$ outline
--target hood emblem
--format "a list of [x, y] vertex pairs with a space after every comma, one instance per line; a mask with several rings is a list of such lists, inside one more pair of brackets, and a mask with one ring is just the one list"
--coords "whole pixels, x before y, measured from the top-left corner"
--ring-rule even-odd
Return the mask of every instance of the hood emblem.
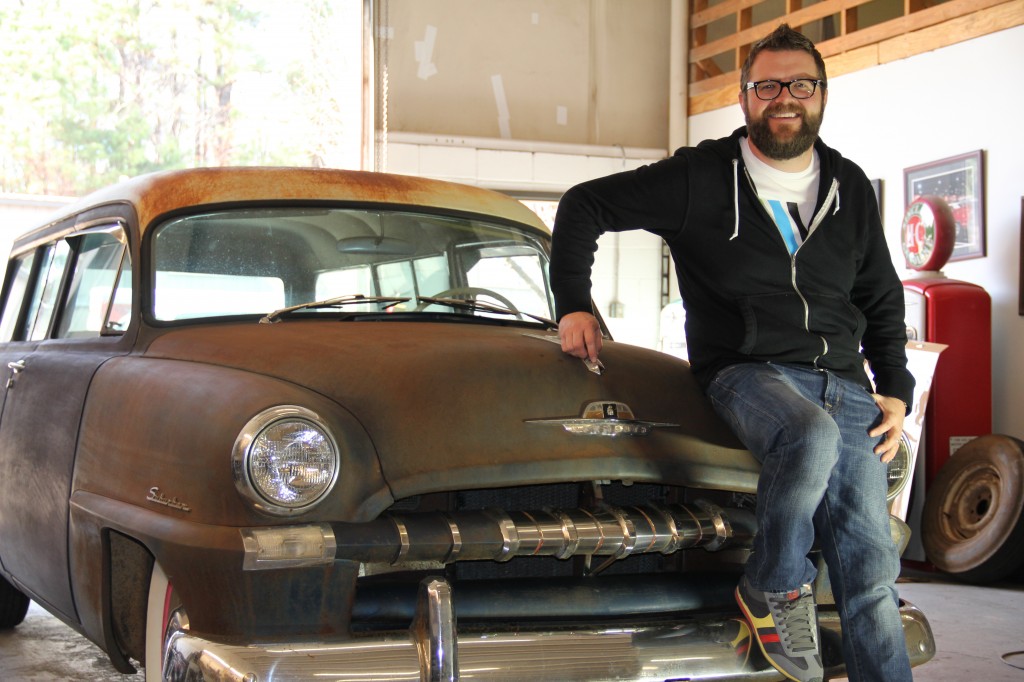
[[169, 498], [163, 494], [157, 485], [149, 489], [146, 499], [147, 501], [185, 512], [191, 512], [192, 510], [190, 506], [184, 502], [180, 501], [178, 497]]
[[612, 437], [624, 435], [631, 436], [648, 436], [655, 427], [678, 427], [679, 424], [637, 420], [631, 408], [623, 402], [615, 401], [595, 401], [586, 405], [579, 418], [533, 419], [524, 421], [531, 424], [562, 426], [566, 431], [573, 434]]

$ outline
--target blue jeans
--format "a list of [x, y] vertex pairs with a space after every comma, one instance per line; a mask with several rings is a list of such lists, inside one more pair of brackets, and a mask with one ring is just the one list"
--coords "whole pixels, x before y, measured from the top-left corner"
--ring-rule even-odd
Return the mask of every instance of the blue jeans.
[[754, 589], [779, 593], [813, 581], [817, 570], [808, 557], [816, 538], [826, 564], [843, 627], [843, 651], [850, 681], [894, 682], [912, 679], [899, 612], [895, 582], [900, 570], [899, 553], [891, 537], [886, 497], [886, 467], [872, 451], [880, 439], [867, 436], [882, 414], [869, 393], [860, 385], [825, 371], [794, 365], [753, 363], [732, 365], [720, 371], [707, 390], [716, 411], [762, 464], [757, 496], [758, 531], [745, 575]]

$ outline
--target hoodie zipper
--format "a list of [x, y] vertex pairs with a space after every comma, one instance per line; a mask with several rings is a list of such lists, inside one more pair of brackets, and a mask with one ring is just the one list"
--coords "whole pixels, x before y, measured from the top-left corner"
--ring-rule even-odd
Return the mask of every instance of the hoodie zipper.
[[[800, 290], [797, 281], [797, 274], [796, 255], [824, 219], [831, 205], [836, 203], [832, 213], [837, 213], [839, 209], [838, 188], [838, 180], [833, 178], [824, 202], [813, 218], [806, 238], [790, 256], [791, 286], [801, 302], [804, 312], [804, 329], [810, 334], [809, 323], [810, 306], [807, 300]], [[732, 239], [739, 237], [739, 200], [738, 173], [739, 159], [733, 159], [735, 216], [736, 225]], [[825, 338], [818, 335], [822, 345], [822, 352], [813, 359], [812, 364], [817, 370], [820, 358], [829, 352], [829, 344]], [[756, 198], [757, 195], [756, 186], [749, 174], [748, 169], [744, 166], [744, 174]], [[757, 202], [770, 224], [775, 225], [774, 219], [760, 201]]]

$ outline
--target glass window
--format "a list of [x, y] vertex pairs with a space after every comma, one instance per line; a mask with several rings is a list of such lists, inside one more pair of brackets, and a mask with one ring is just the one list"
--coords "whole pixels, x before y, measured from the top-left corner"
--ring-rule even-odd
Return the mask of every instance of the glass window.
[[181, 320], [193, 318], [251, 314], [265, 314], [284, 306], [285, 297], [282, 282], [279, 278], [210, 273], [168, 272], [157, 272], [154, 310], [157, 318], [161, 320]]
[[62, 240], [45, 246], [42, 258], [42, 268], [40, 272], [42, 285], [38, 287], [31, 300], [29, 313], [26, 319], [29, 340], [38, 340], [46, 338], [55, 313], [56, 305], [65, 268], [70, 251], [70, 247], [66, 241]]
[[481, 248], [478, 254], [479, 258], [473, 266], [468, 269], [467, 278], [470, 286], [491, 289], [503, 295], [514, 304], [517, 309], [529, 312], [546, 309], [549, 296], [546, 280], [546, 256], [534, 248], [518, 245]]
[[[107, 330], [108, 319], [115, 301], [115, 291], [125, 258], [126, 249], [119, 233], [96, 232], [69, 239], [76, 243], [77, 251], [69, 283], [67, 296], [56, 335], [59, 338], [87, 337], [96, 336]], [[125, 302], [121, 301], [119, 305], [123, 308]], [[128, 306], [130, 312], [130, 290]], [[115, 319], [114, 324], [121, 324]]]
[[418, 293], [426, 295], [439, 292], [451, 287], [451, 280], [447, 260], [443, 257], [422, 258], [414, 262], [415, 273], [418, 287]]
[[371, 267], [363, 265], [341, 270], [326, 272], [318, 276], [316, 286], [316, 300], [323, 300], [360, 293], [369, 294], [376, 292], [373, 282], [373, 273]]
[[[151, 246], [154, 272], [153, 312], [158, 320], [170, 321], [213, 316], [263, 315], [279, 309], [348, 296], [418, 297], [473, 287], [500, 293], [531, 314], [551, 318], [553, 309], [547, 279], [546, 238], [525, 227], [497, 224], [469, 218], [372, 209], [297, 207], [233, 209], [175, 218], [156, 228]], [[409, 313], [438, 311], [411, 300], [406, 303], [385, 302], [388, 311]], [[344, 313], [381, 313], [382, 302], [343, 303]], [[337, 314], [338, 308], [312, 306], [295, 311], [296, 315]], [[462, 314], [485, 314], [459, 309]]]
[[13, 260], [9, 267], [8, 277], [10, 282], [0, 324], [0, 342], [10, 341], [14, 338], [19, 317], [29, 285], [32, 268], [37, 252], [33, 251], [22, 255]]

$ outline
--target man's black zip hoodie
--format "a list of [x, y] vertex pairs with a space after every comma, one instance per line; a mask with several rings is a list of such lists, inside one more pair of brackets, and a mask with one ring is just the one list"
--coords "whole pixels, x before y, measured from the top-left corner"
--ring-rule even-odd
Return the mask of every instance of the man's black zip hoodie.
[[832, 371], [872, 389], [863, 365], [867, 358], [879, 393], [912, 403], [914, 379], [907, 369], [904, 294], [886, 243], [873, 190], [863, 170], [818, 139], [815, 144], [820, 163], [819, 191], [809, 235], [792, 257], [775, 224], [758, 198], [742, 159], [739, 141], [747, 132], [742, 127], [728, 137], [677, 150], [672, 157], [650, 165], [576, 185], [562, 197], [555, 220], [551, 269], [558, 319], [570, 312], [591, 311], [590, 275], [599, 236], [605, 232], [644, 229], [662, 237], [671, 248], [686, 314], [685, 332], [693, 373], [704, 388], [723, 367], [742, 362], [796, 363]]

